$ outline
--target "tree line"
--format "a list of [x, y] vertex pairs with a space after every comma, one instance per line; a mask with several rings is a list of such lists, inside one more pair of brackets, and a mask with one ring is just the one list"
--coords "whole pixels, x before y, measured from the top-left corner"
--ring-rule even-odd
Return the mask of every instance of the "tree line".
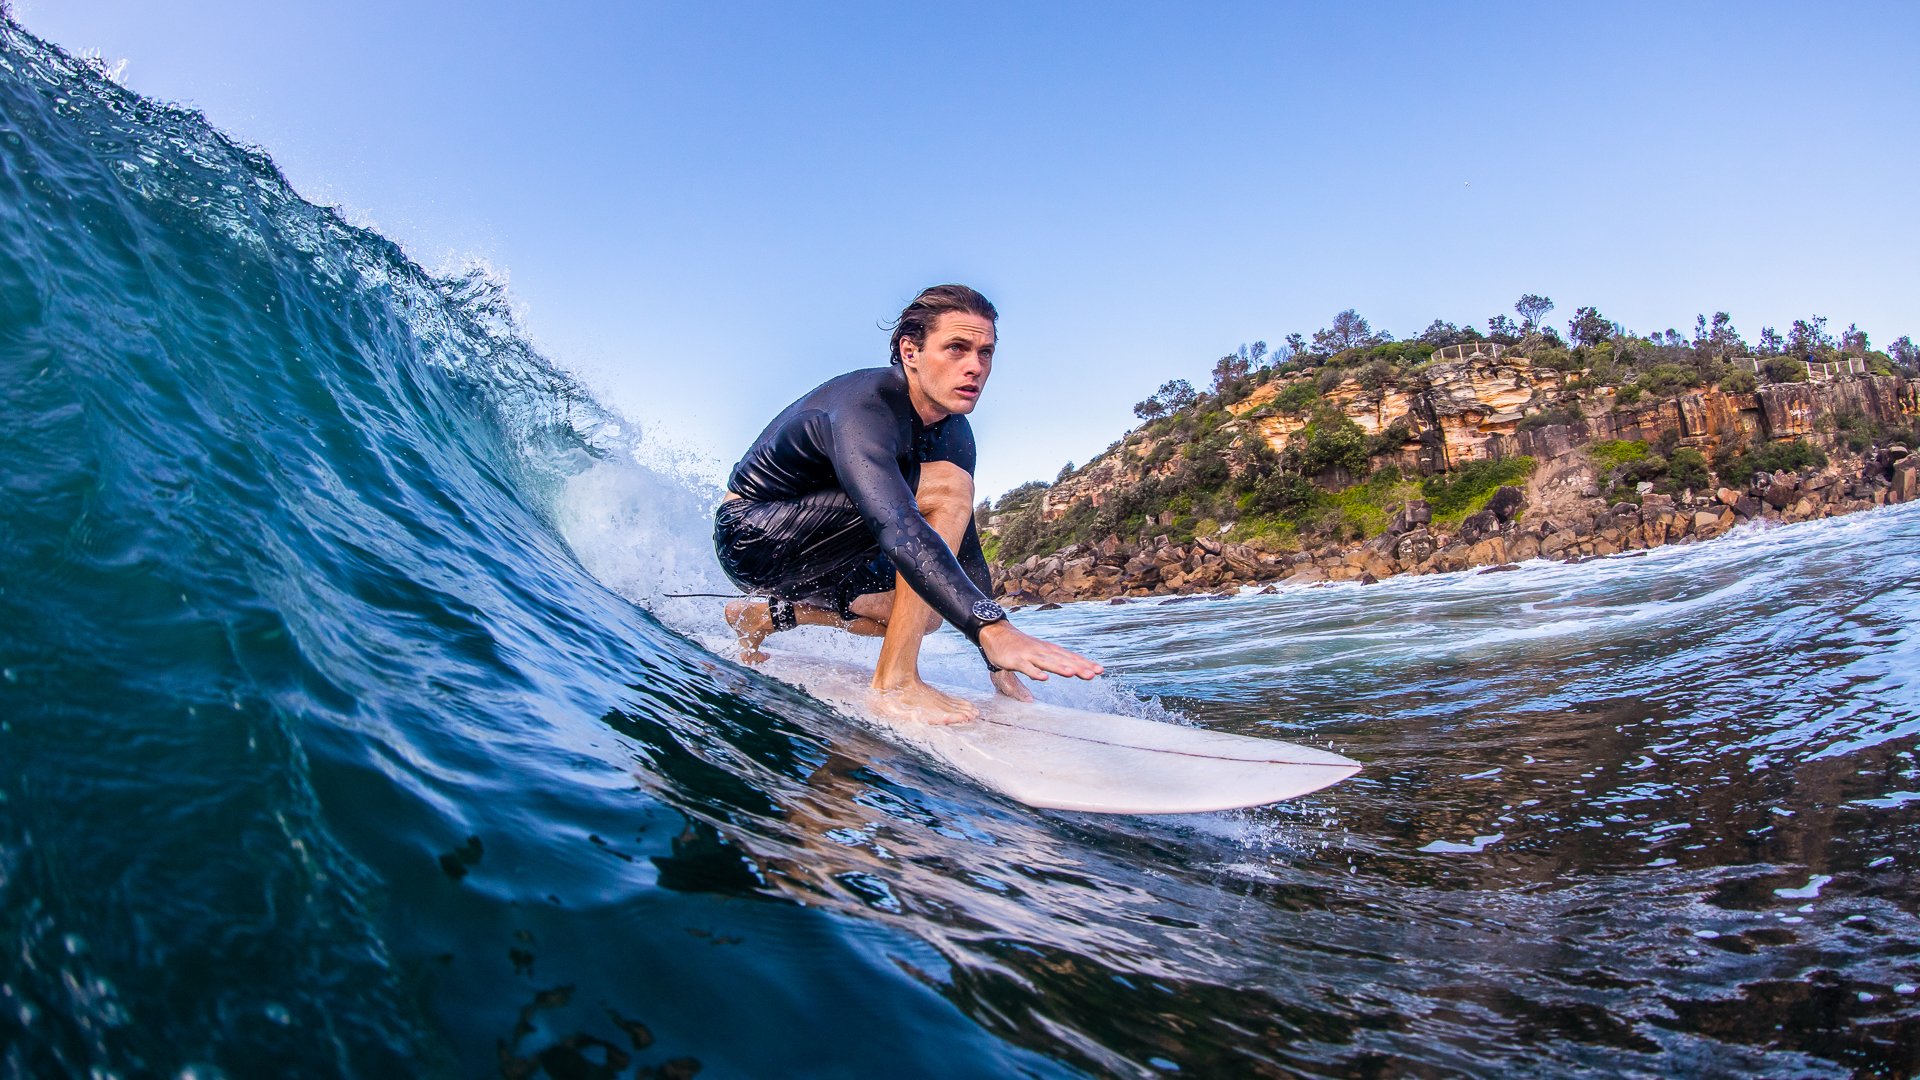
[[[1740, 357], [1753, 357], [1772, 382], [1804, 380], [1804, 369], [1792, 365], [1856, 358], [1875, 363], [1882, 372], [1913, 376], [1920, 368], [1920, 349], [1908, 334], [1899, 336], [1883, 352], [1872, 349], [1868, 334], [1852, 322], [1836, 335], [1823, 315], [1794, 320], [1785, 332], [1767, 325], [1751, 343], [1742, 336], [1725, 310], [1697, 316], [1691, 338], [1672, 328], [1648, 334], [1633, 333], [1592, 306], [1577, 306], [1564, 335], [1545, 319], [1557, 307], [1550, 297], [1526, 292], [1513, 306], [1517, 321], [1502, 312], [1485, 320], [1485, 333], [1470, 322], [1462, 326], [1436, 317], [1420, 334], [1403, 343], [1375, 328], [1352, 307], [1335, 314], [1330, 324], [1309, 336], [1291, 332], [1273, 349], [1263, 339], [1223, 355], [1213, 365], [1210, 388], [1214, 395], [1229, 394], [1259, 372], [1285, 373], [1322, 367], [1360, 351], [1391, 361], [1412, 355], [1407, 349], [1392, 357], [1378, 347], [1395, 343], [1431, 346], [1424, 355], [1443, 347], [1484, 341], [1505, 346], [1532, 344], [1552, 366], [1568, 367], [1571, 362], [1601, 360], [1601, 376], [1613, 374], [1604, 362], [1625, 353], [1652, 356], [1671, 365], [1678, 351], [1723, 362]], [[1136, 418], [1153, 421], [1195, 405], [1203, 394], [1186, 379], [1172, 379], [1133, 407]]]

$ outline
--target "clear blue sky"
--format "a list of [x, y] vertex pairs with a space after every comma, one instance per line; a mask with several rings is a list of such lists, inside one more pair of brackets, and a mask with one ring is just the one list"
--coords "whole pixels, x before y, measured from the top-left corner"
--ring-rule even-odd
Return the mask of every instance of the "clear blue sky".
[[1130, 406], [1170, 376], [1203, 382], [1214, 358], [1241, 343], [1315, 330], [1346, 306], [1402, 337], [1437, 317], [1481, 323], [1528, 291], [1553, 297], [1556, 323], [1587, 303], [1636, 330], [1690, 329], [1695, 313], [1726, 309], [1746, 336], [1815, 313], [1868, 330], [1876, 346], [1920, 330], [1920, 4], [1722, 4], [1078, 5], [513, 3], [14, 0], [21, 23], [72, 51], [98, 49], [137, 91], [198, 106], [221, 128], [267, 149], [301, 191], [389, 234], [431, 268], [480, 257], [509, 279], [530, 330], [550, 355], [653, 430], [729, 464], [776, 410], [831, 374], [884, 361], [884, 321], [922, 285], [954, 279], [978, 285], [1001, 306], [1002, 352], [975, 421], [986, 494], [1090, 458], [1134, 423]]

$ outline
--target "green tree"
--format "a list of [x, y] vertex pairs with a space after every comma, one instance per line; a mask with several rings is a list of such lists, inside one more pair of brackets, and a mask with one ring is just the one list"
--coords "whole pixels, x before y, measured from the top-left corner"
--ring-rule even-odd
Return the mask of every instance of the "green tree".
[[1888, 355], [1910, 376], [1920, 369], [1920, 349], [1908, 335], [1903, 335], [1888, 345]]
[[1239, 351], [1222, 356], [1215, 364], [1212, 371], [1212, 389], [1215, 394], [1226, 394], [1237, 388], [1249, 374], [1252, 368], [1251, 352], [1243, 344]]
[[1698, 355], [1726, 358], [1744, 355], [1748, 347], [1733, 325], [1729, 314], [1723, 311], [1714, 313], [1710, 322], [1705, 315], [1697, 316], [1693, 347]]
[[1358, 314], [1355, 309], [1350, 308], [1337, 313], [1330, 327], [1314, 333], [1313, 350], [1323, 356], [1330, 356], [1346, 350], [1372, 345], [1390, 339], [1384, 335], [1375, 333], [1366, 319]]
[[1177, 411], [1193, 404], [1198, 400], [1198, 394], [1190, 383], [1182, 378], [1163, 382], [1156, 395], [1164, 402], [1169, 411]]
[[1187, 380], [1175, 379], [1162, 384], [1155, 394], [1135, 405], [1134, 414], [1141, 419], [1150, 421], [1180, 410], [1195, 403], [1198, 399], [1198, 394]]
[[1614, 335], [1616, 327], [1594, 307], [1581, 307], [1576, 309], [1575, 317], [1569, 324], [1569, 336], [1575, 344], [1591, 348], [1610, 340]]
[[1795, 320], [1788, 334], [1786, 352], [1794, 358], [1803, 360], [1830, 352], [1834, 347], [1833, 337], [1826, 329], [1827, 317], [1815, 315], [1808, 319]]
[[1851, 356], [1864, 356], [1870, 349], [1868, 335], [1854, 324], [1850, 323], [1846, 330], [1840, 335], [1839, 346], [1841, 352]]
[[1515, 309], [1522, 319], [1521, 329], [1523, 333], [1535, 330], [1539, 325], [1542, 318], [1556, 307], [1551, 299], [1541, 295], [1528, 293], [1522, 295], [1515, 305]]

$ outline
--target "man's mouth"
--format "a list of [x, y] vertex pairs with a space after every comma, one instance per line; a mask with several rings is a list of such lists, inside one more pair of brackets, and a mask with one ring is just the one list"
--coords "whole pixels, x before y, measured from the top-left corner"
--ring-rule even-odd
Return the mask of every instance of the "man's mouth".
[[963, 385], [956, 388], [956, 392], [962, 396], [973, 397], [977, 397], [980, 392], [980, 388], [976, 385]]

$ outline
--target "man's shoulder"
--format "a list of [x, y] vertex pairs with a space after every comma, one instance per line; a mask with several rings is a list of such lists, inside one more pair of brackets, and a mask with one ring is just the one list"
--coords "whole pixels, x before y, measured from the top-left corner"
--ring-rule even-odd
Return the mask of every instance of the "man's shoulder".
[[852, 397], [870, 395], [888, 398], [898, 397], [904, 399], [907, 395], [904, 377], [896, 366], [888, 366], [857, 369], [832, 378], [812, 392], [809, 397], [831, 396]]
[[892, 414], [903, 421], [913, 409], [904, 378], [897, 369], [890, 367], [858, 369], [835, 377], [815, 388], [795, 403], [795, 409], [845, 419], [855, 415], [881, 413]]

